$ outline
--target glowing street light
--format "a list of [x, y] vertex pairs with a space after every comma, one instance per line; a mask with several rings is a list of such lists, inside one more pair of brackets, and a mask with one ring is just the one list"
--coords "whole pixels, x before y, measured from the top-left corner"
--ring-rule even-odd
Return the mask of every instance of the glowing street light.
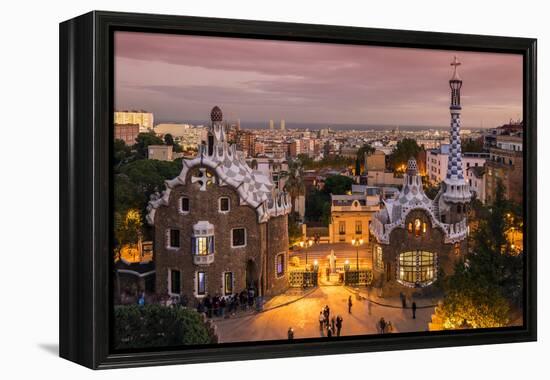
[[307, 248], [311, 247], [313, 244], [313, 240], [311, 239], [305, 239], [301, 241], [300, 242], [299, 244], [301, 248], [305, 248], [304, 252], [305, 252], [306, 265], [306, 269], [307, 271], [308, 263], [308, 252]]
[[356, 246], [356, 269], [359, 270], [359, 263], [358, 252], [359, 246], [360, 246], [364, 243], [363, 239], [354, 239], [356, 238], [352, 239], [352, 244], [355, 248]]

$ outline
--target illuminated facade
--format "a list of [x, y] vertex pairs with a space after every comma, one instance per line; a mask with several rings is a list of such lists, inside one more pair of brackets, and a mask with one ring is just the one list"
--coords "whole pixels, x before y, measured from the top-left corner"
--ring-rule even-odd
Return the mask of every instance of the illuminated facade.
[[375, 239], [372, 249], [373, 264], [375, 283], [388, 292], [427, 292], [442, 274], [452, 274], [456, 262], [467, 250], [467, 212], [471, 196], [470, 188], [464, 174], [460, 137], [460, 115], [461, 111], [460, 96], [462, 81], [458, 75], [457, 68], [460, 64], [456, 58], [453, 62], [454, 72], [450, 81], [451, 93], [451, 132], [446, 173], [439, 192], [433, 200], [424, 193], [422, 181], [415, 158], [410, 158], [403, 180], [403, 188], [397, 198], [384, 201], [384, 208], [374, 216], [371, 225], [371, 231]]
[[290, 199], [284, 191], [277, 189], [271, 177], [247, 164], [241, 152], [228, 142], [221, 110], [215, 106], [211, 113], [212, 124], [209, 128], [206, 144], [200, 146], [197, 157], [183, 160], [183, 169], [177, 177], [166, 182], [166, 190], [149, 202], [147, 220], [154, 228], [154, 246], [156, 270], [156, 293], [180, 298], [184, 295], [189, 301], [207, 296], [235, 294], [247, 288], [254, 288], [259, 295], [271, 295], [280, 293], [287, 288], [288, 240], [288, 214], [291, 210]]

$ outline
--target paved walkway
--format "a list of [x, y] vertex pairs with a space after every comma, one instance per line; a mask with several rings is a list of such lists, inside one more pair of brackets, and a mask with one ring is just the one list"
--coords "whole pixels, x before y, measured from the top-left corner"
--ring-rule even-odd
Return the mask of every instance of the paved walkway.
[[[433, 307], [428, 307], [417, 310], [417, 319], [412, 319], [412, 310], [383, 306], [364, 300], [357, 300], [356, 295], [344, 286], [323, 286], [309, 292], [293, 302], [281, 304], [264, 312], [245, 315], [238, 318], [221, 319], [215, 321], [220, 342], [231, 342], [287, 339], [287, 331], [289, 327], [293, 327], [296, 339], [322, 337], [324, 333], [320, 332], [318, 319], [320, 310], [328, 304], [331, 310], [331, 316], [340, 314], [343, 318], [342, 336], [357, 335], [378, 334], [377, 323], [382, 316], [387, 321], [391, 321], [395, 332], [426, 331], [433, 311]], [[350, 294], [353, 302], [352, 314], [348, 314], [347, 303]]]

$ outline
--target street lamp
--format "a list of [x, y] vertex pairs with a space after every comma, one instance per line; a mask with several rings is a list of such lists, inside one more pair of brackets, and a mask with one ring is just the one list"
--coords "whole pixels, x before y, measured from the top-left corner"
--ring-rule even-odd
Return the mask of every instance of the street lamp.
[[355, 248], [356, 246], [356, 269], [359, 270], [359, 260], [358, 253], [359, 245], [360, 247], [363, 243], [364, 242], [363, 239], [352, 239], [352, 244]]
[[311, 247], [313, 244], [313, 240], [311, 239], [305, 239], [299, 242], [301, 248], [305, 248], [305, 255], [306, 263], [305, 261], [306, 269], [307, 271], [308, 265], [308, 252], [307, 248]]

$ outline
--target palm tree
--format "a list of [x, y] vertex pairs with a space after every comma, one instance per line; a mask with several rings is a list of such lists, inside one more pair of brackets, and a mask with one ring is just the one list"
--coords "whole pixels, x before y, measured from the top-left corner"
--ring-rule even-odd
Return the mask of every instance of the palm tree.
[[295, 210], [295, 199], [299, 196], [305, 194], [305, 185], [303, 180], [304, 172], [302, 164], [298, 158], [293, 160], [289, 160], [288, 165], [288, 171], [281, 173], [282, 177], [286, 178], [286, 182], [284, 188], [289, 194], [291, 198], [292, 214], [294, 214]]

